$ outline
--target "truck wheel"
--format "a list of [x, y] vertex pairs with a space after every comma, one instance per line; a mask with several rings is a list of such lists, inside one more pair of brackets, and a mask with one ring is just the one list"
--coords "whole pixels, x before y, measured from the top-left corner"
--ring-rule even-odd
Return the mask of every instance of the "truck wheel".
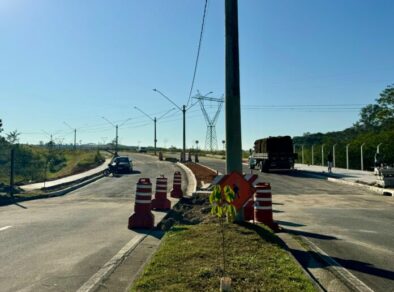
[[269, 171], [269, 163], [268, 161], [264, 161], [263, 163], [262, 161], [262, 165], [261, 172], [263, 172], [268, 173]]

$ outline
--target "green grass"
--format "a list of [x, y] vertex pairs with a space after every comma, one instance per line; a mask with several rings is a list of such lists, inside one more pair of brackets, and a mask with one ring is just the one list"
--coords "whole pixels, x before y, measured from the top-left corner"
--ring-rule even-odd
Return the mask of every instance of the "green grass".
[[[140, 278], [133, 283], [132, 291], [218, 291], [222, 272], [219, 225], [215, 223], [207, 224], [174, 226], [165, 236], [159, 249], [145, 268]], [[281, 246], [276, 236], [269, 230], [262, 226], [245, 223], [241, 225], [235, 224], [229, 224], [226, 233], [226, 255], [227, 261], [226, 276], [232, 277], [232, 291], [316, 291], [301, 269]]]
[[[61, 149], [53, 149], [52, 151], [45, 147], [41, 147], [29, 145], [20, 145], [15, 147], [15, 155], [14, 182], [17, 184], [23, 184], [55, 179], [82, 172], [93, 168], [99, 165], [104, 161], [104, 157], [95, 150], [79, 150], [77, 151]], [[10, 172], [10, 149], [1, 149], [0, 154], [0, 183], [8, 184]]]

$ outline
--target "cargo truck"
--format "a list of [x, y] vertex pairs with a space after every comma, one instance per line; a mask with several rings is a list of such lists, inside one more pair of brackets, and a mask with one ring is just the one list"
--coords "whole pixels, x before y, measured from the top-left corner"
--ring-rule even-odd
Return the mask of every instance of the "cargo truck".
[[293, 152], [293, 144], [292, 140], [290, 136], [279, 136], [277, 137], [270, 137], [257, 140], [254, 143], [254, 150], [249, 158], [249, 166], [252, 170], [256, 167], [260, 168], [260, 172], [267, 172], [271, 169], [294, 169], [294, 162], [297, 158], [297, 154]]

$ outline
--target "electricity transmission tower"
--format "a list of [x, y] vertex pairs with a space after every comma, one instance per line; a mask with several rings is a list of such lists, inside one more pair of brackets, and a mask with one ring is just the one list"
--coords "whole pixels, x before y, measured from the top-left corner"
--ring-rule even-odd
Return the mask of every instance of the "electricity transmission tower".
[[[198, 91], [197, 95], [192, 98], [196, 99], [199, 103], [202, 111], [207, 124], [207, 130], [206, 135], [205, 148], [210, 151], [217, 150], [218, 147], [216, 134], [216, 130], [215, 126], [224, 102], [224, 98], [215, 98], [201, 95], [199, 91]], [[206, 109], [205, 103], [203, 102], [208, 101], [217, 103], [217, 108], [216, 112], [213, 117], [210, 117]]]

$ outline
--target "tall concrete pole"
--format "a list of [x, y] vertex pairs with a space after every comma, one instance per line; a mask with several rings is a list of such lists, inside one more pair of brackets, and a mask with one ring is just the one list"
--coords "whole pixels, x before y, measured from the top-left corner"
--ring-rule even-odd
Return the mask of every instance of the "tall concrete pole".
[[116, 125], [116, 138], [115, 138], [116, 140], [115, 151], [116, 156], [118, 152], [118, 125]]
[[304, 145], [302, 145], [302, 164], [304, 164]]
[[312, 145], [311, 153], [312, 155], [312, 162], [311, 160], [313, 166], [314, 164], [314, 145]]
[[76, 135], [77, 129], [74, 129], [74, 150], [76, 150]]
[[225, 0], [225, 113], [226, 141], [226, 172], [228, 173], [236, 171], [237, 172], [242, 173], [242, 151], [241, 128], [240, 96], [239, 67], [238, 27], [238, 5], [237, 0]]
[[347, 144], [346, 147], [346, 166], [348, 170], [349, 168], [349, 148], [350, 144]]
[[325, 144], [322, 144], [321, 152], [322, 156], [321, 165], [324, 166], [324, 148]]
[[156, 155], [157, 140], [156, 133], [156, 124], [157, 120], [155, 116], [154, 121], [154, 155]]
[[183, 115], [183, 144], [182, 157], [182, 161], [184, 162], [186, 161], [185, 157], [186, 157], [186, 139], [186, 121], [185, 117], [186, 113], [186, 105], [183, 105], [182, 111]]
[[336, 166], [336, 162], [335, 149], [337, 144], [334, 144], [333, 147], [333, 165], [334, 169]]
[[360, 153], [361, 151], [360, 155], [361, 153], [361, 170], [364, 170], [364, 166], [363, 153], [363, 148], [365, 144], [366, 143], [363, 143], [360, 148]]

